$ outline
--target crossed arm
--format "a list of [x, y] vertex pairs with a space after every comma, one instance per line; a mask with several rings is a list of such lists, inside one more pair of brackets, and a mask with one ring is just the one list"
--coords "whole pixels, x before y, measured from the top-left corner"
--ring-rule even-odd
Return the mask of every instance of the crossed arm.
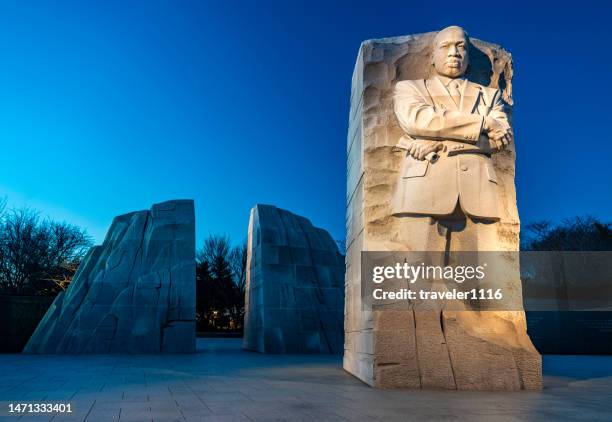
[[396, 85], [394, 101], [394, 110], [401, 127], [407, 134], [420, 139], [412, 142], [409, 151], [412, 156], [422, 160], [427, 154], [440, 150], [443, 146], [441, 140], [452, 140], [472, 144], [477, 143], [481, 133], [486, 134], [491, 142], [494, 149], [504, 149], [512, 140], [512, 132], [498, 90], [495, 94], [492, 106], [487, 116], [483, 116], [454, 110], [443, 110], [437, 109], [430, 105], [422, 95], [417, 88], [406, 82], [401, 82]]
[[483, 128], [489, 139], [495, 142], [498, 149], [505, 149], [513, 140], [513, 132], [508, 120], [501, 97], [501, 92], [496, 89], [493, 101], [493, 105], [490, 110], [488, 115], [484, 117], [484, 121]]

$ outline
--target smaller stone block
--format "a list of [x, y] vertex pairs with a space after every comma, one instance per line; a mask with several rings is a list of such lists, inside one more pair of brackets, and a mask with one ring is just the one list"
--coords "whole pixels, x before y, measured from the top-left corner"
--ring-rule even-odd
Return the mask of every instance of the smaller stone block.
[[336, 244], [327, 231], [312, 226], [309, 220], [270, 205], [257, 205], [251, 211], [248, 239], [247, 280], [245, 320], [243, 348], [264, 353], [341, 353], [343, 349], [344, 275], [344, 258], [339, 252]]

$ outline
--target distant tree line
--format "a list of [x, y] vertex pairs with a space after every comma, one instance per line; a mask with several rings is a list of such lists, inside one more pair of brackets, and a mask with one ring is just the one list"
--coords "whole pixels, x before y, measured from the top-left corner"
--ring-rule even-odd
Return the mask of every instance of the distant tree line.
[[595, 218], [590, 216], [563, 220], [560, 224], [555, 225], [547, 221], [536, 222], [528, 224], [522, 232], [521, 250], [546, 251], [607, 251], [612, 250], [612, 223], [604, 223]]
[[198, 250], [196, 266], [196, 313], [198, 331], [219, 332], [241, 332], [243, 328], [245, 298], [247, 247], [245, 242], [238, 246], [232, 247], [228, 236], [211, 235], [206, 238], [202, 247]]
[[58, 222], [45, 218], [41, 218], [38, 212], [28, 208], [6, 210], [6, 198], [0, 200], [0, 293], [5, 294], [32, 295], [55, 295], [67, 287], [75, 273], [81, 260], [92, 245], [92, 240], [83, 229], [65, 222]]

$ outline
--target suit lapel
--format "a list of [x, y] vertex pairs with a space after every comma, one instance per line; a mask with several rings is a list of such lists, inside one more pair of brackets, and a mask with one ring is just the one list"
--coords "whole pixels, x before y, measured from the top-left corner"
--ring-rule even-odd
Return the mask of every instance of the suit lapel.
[[432, 77], [426, 81], [426, 86], [429, 93], [435, 106], [442, 109], [447, 110], [458, 110], [459, 108], [457, 104], [453, 100], [448, 91], [441, 81], [436, 77]]
[[465, 79], [462, 89], [461, 104], [459, 109], [463, 112], [468, 113], [474, 113], [474, 109], [478, 101], [481, 91], [479, 86], [466, 80]]

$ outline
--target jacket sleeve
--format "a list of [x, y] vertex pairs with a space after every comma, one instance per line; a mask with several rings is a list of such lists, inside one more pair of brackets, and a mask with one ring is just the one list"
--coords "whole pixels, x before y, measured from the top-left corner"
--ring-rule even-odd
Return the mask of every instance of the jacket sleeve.
[[488, 117], [495, 119], [510, 128], [510, 124], [507, 115], [505, 111], [504, 104], [501, 98], [501, 93], [499, 89], [495, 89], [493, 97], [492, 105], [488, 114]]
[[483, 117], [479, 115], [466, 113], [460, 111], [436, 109], [429, 104], [412, 81], [401, 81], [396, 84], [394, 96], [394, 110], [402, 129], [408, 134], [415, 137], [429, 138], [439, 140], [456, 140], [468, 143], [476, 143], [482, 131]]

